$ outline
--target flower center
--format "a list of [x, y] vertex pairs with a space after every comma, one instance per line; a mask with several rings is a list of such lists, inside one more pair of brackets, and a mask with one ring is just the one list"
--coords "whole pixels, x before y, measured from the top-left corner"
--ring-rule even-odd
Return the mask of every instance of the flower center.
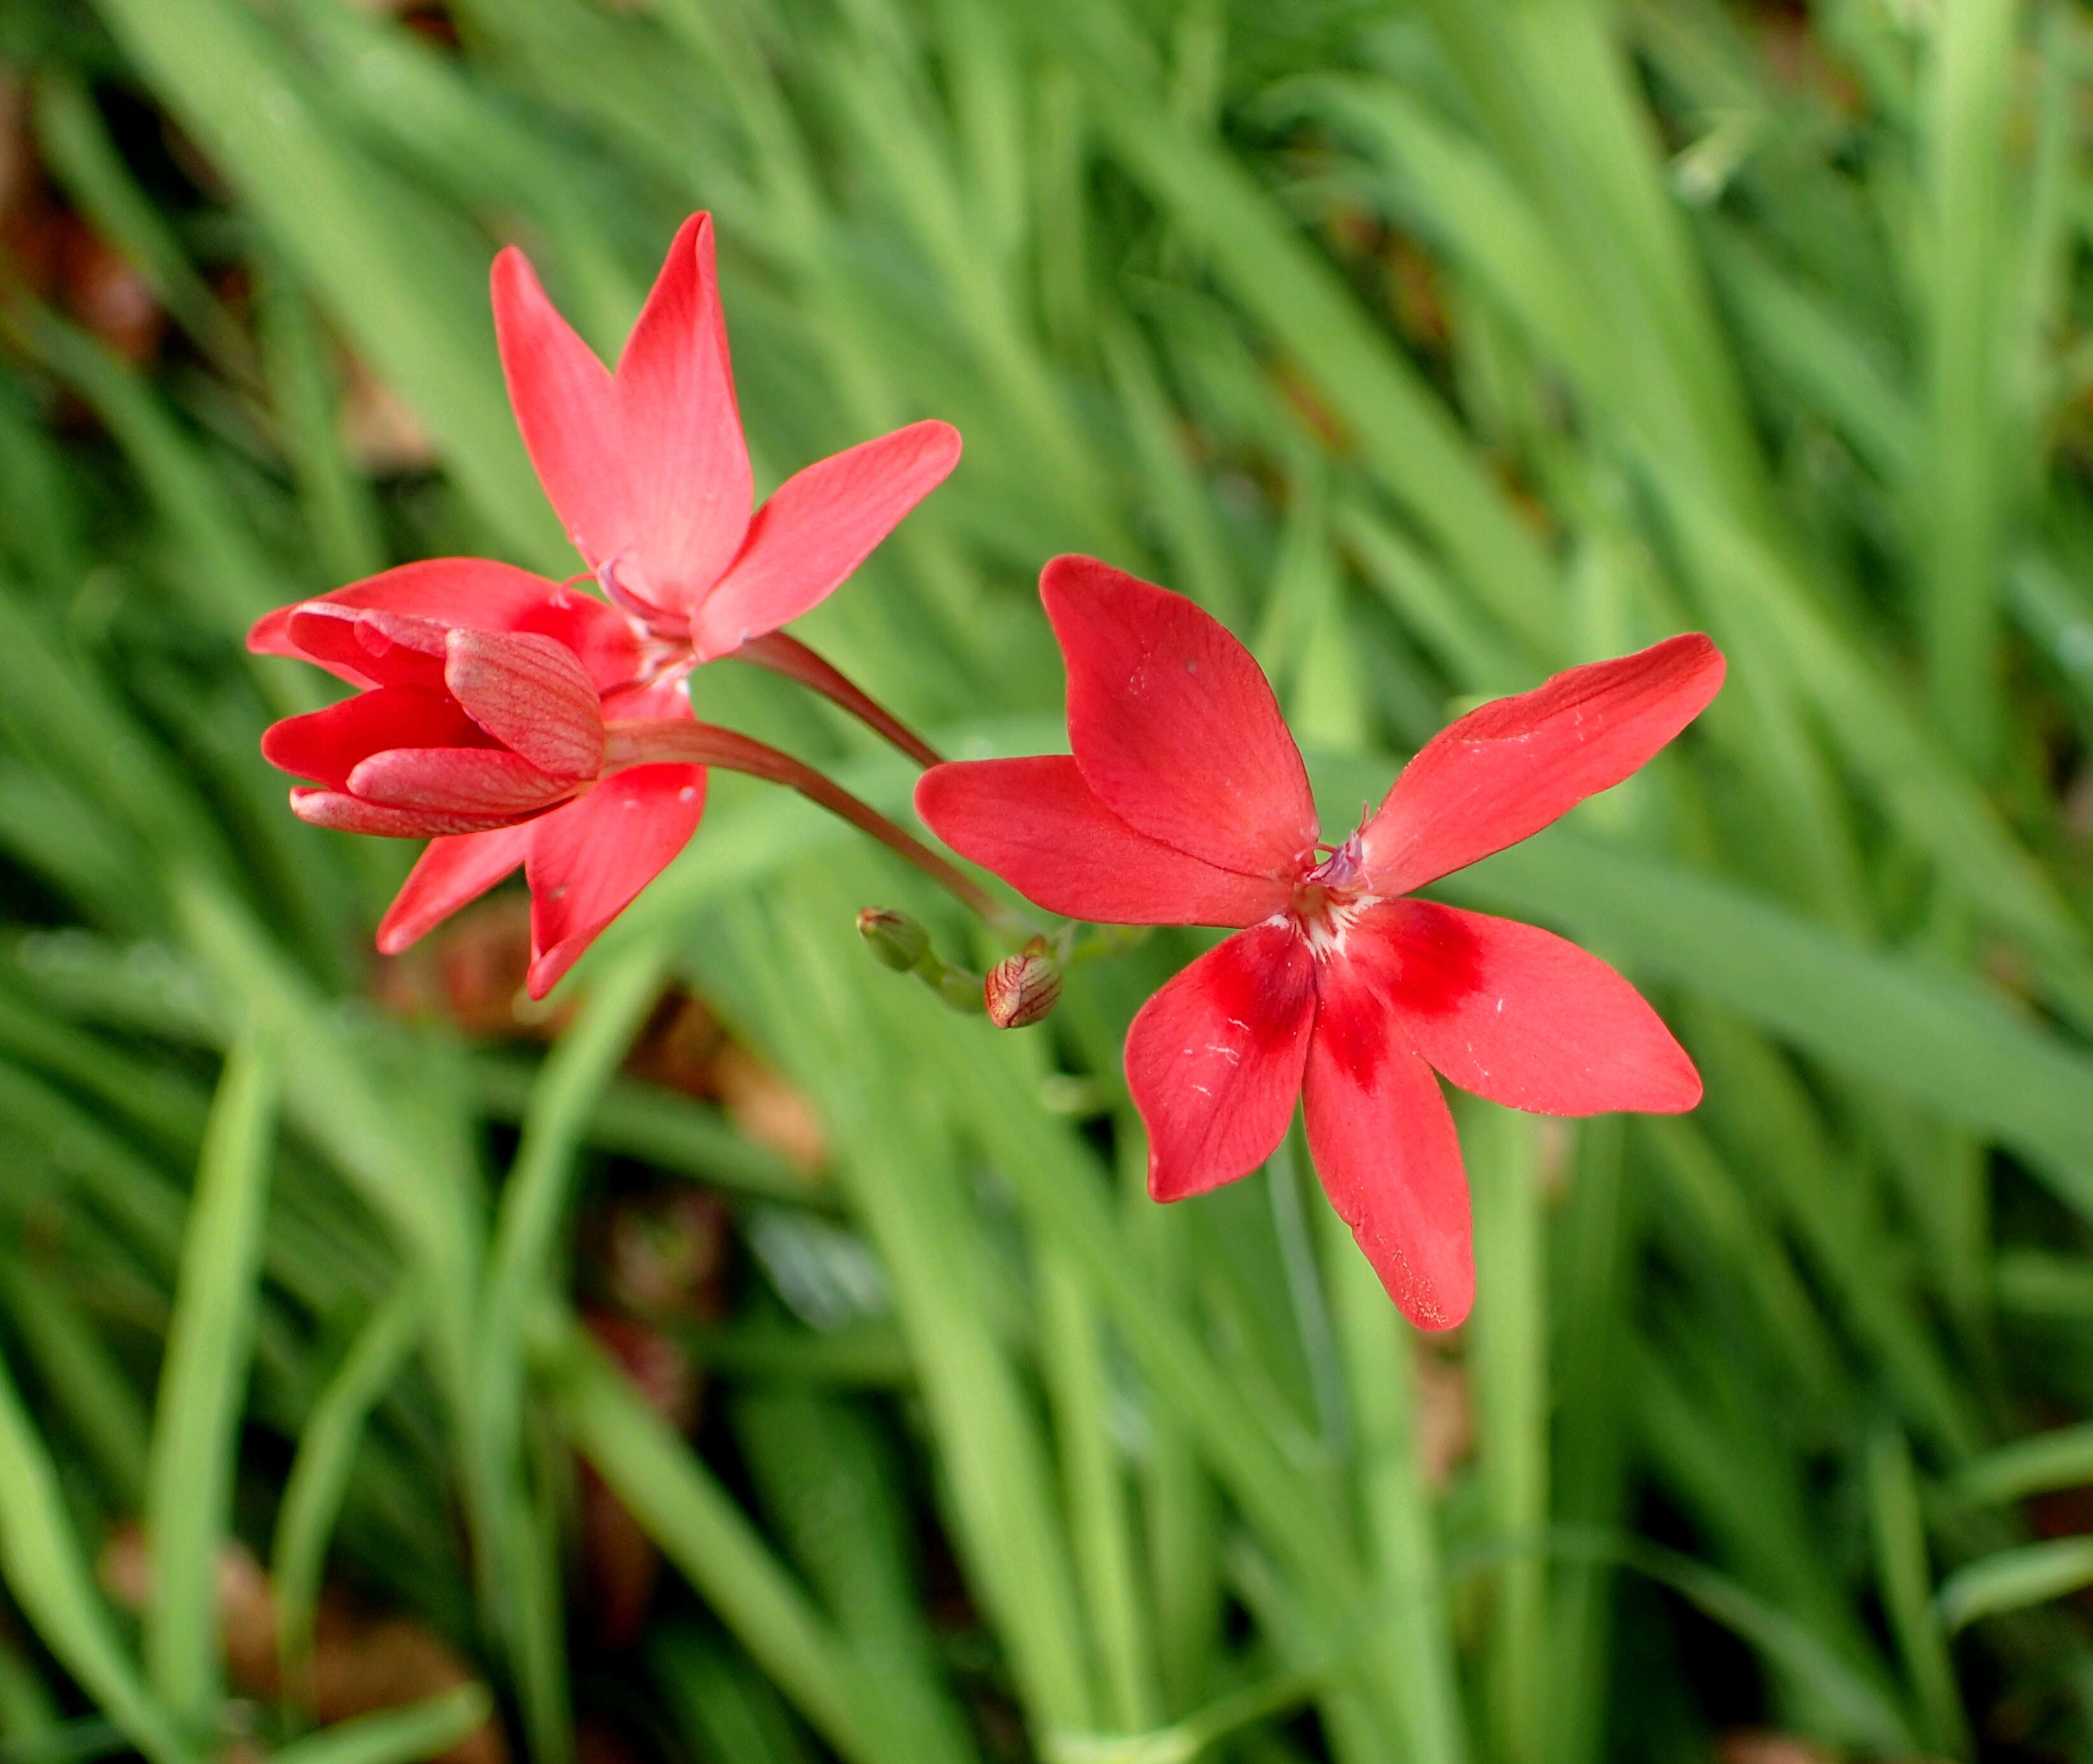
[[1379, 899], [1370, 891], [1363, 870], [1360, 836], [1357, 831], [1321, 862], [1306, 871], [1294, 887], [1287, 912], [1298, 932], [1307, 941], [1311, 954], [1320, 960], [1343, 952], [1351, 925]]

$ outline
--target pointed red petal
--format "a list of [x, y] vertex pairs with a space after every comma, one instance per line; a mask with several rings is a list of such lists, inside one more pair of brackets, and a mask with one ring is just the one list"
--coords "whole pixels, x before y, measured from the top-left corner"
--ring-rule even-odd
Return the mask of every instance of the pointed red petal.
[[1364, 830], [1364, 865], [1379, 892], [1401, 895], [1532, 835], [1587, 797], [1621, 782], [1641, 767], [1703, 709], [1723, 683], [1725, 660], [1705, 635], [1686, 633], [1631, 656], [1568, 670], [1532, 691], [1483, 705], [1434, 736], [1406, 768]]
[[305, 607], [353, 607], [435, 621], [445, 626], [479, 626], [480, 630], [518, 630], [550, 605], [572, 603], [593, 607], [621, 628], [625, 622], [599, 600], [587, 600], [526, 570], [476, 557], [437, 557], [419, 563], [405, 563], [325, 594], [264, 613], [247, 633], [247, 646], [257, 655], [291, 655], [319, 665], [359, 687], [377, 683], [371, 678], [305, 652], [291, 633], [291, 620]]
[[288, 638], [298, 653], [341, 677], [362, 675], [382, 686], [441, 688], [445, 626], [413, 616], [314, 602], [293, 609], [288, 622]]
[[433, 839], [417, 862], [379, 925], [375, 945], [383, 954], [395, 955], [412, 945], [440, 921], [503, 880], [523, 862], [535, 821], [494, 830]]
[[1465, 1176], [1454, 1123], [1437, 1081], [1424, 1060], [1407, 1047], [1371, 977], [1341, 957], [1324, 963], [1319, 974], [1320, 1002], [1305, 1078], [1305, 1115], [1311, 1155], [1325, 1192], [1402, 1313], [1422, 1328], [1449, 1328], [1463, 1320], [1473, 1302], [1474, 1281], [1470, 1216]]
[[1236, 1180], [1264, 1162], [1285, 1134], [1299, 1092], [1314, 1011], [1313, 961], [1291, 926], [1263, 925], [1233, 935], [1191, 964], [1147, 1001], [1130, 1025], [1124, 1053], [1127, 1083], [1150, 1138], [1149, 1192], [1158, 1202], [1179, 1199]]
[[791, 478], [757, 510], [738, 557], [695, 614], [692, 631], [701, 660], [729, 653], [749, 639], [773, 631], [819, 603], [847, 577], [912, 509], [950, 473], [960, 455], [960, 436], [948, 424], [929, 420], [871, 440], [808, 466]]
[[1350, 928], [1346, 956], [1388, 1003], [1408, 1044], [1453, 1083], [1506, 1106], [1545, 1114], [1576, 1116], [1618, 1110], [1678, 1113], [1698, 1104], [1702, 1086], [1692, 1061], [1640, 993], [1606, 963], [1552, 933], [1522, 923], [1415, 899], [1375, 908]]
[[577, 780], [593, 778], [601, 767], [604, 739], [601, 708], [596, 688], [574, 653], [551, 638], [529, 633], [495, 633], [453, 628], [447, 635], [444, 682], [467, 716], [504, 745], [553, 777]]
[[384, 687], [366, 691], [323, 709], [276, 722], [264, 732], [260, 746], [265, 760], [283, 770], [338, 790], [347, 790], [349, 774], [372, 753], [396, 748], [420, 747], [459, 748], [489, 745], [489, 739], [442, 693], [415, 687]]
[[1254, 875], [1289, 874], [1316, 841], [1316, 819], [1302, 763], [1266, 679], [1247, 651], [1225, 628], [1188, 600], [1087, 557], [1064, 557], [1050, 562], [1042, 577], [1042, 597], [1066, 660], [1070, 743], [1086, 782], [1109, 809], [1138, 831], [1209, 863]]
[[702, 816], [707, 780], [703, 767], [652, 765], [620, 772], [602, 781], [575, 803], [533, 824], [526, 868], [532, 895], [533, 960], [527, 982], [531, 997], [543, 998], [600, 932], [685, 846]]
[[552, 306], [526, 260], [512, 246], [496, 257], [492, 282], [497, 336], [518, 423], [548, 495], [592, 570], [613, 567], [626, 590], [658, 608], [687, 609], [710, 587], [739, 548], [749, 522], [753, 485], [734, 394], [708, 217], [699, 215], [681, 228], [612, 377]]
[[320, 827], [375, 836], [421, 839], [484, 832], [492, 827], [504, 827], [529, 817], [490, 815], [388, 806], [369, 802], [353, 795], [326, 790], [294, 789], [289, 794], [291, 809], [301, 820]]
[[1047, 756], [1015, 760], [951, 762], [930, 769], [917, 783], [915, 800], [918, 814], [947, 845], [994, 873], [1046, 911], [1098, 923], [1207, 925], [1237, 927], [1256, 924], [1285, 905], [1285, 885], [1217, 868], [1135, 831], [1099, 803], [1071, 757]]
[[491, 295], [499, 351], [514, 414], [541, 483], [571, 540], [594, 569], [625, 540], [621, 485], [624, 446], [619, 401], [613, 375], [553, 306], [522, 250], [509, 245], [496, 256], [491, 274]]
[[682, 227], [619, 362], [617, 375], [625, 445], [626, 548], [634, 566], [624, 573], [645, 599], [688, 613], [710, 589], [739, 550], [750, 522], [754, 483], [735, 400], [727, 336], [717, 283], [714, 235], [708, 215], [700, 213]]
[[485, 817], [491, 825], [539, 812], [572, 794], [572, 781], [553, 778], [514, 753], [487, 748], [410, 748], [379, 752], [358, 763], [347, 781], [350, 793], [364, 800], [382, 807]]

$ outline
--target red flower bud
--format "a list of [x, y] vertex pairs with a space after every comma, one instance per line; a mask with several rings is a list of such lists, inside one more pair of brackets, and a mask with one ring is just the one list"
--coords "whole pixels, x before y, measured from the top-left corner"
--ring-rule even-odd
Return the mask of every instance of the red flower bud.
[[989, 971], [983, 988], [984, 1005], [990, 1021], [999, 1029], [1022, 1028], [1042, 1021], [1055, 1008], [1061, 993], [1063, 982], [1061, 965], [1043, 938], [1034, 937], [1019, 952], [1003, 960]]
[[277, 723], [263, 735], [263, 754], [274, 764], [320, 786], [292, 791], [292, 810], [313, 824], [366, 833], [414, 838], [483, 831], [528, 820], [572, 799], [600, 773], [605, 739], [599, 692], [575, 651], [554, 637], [532, 632], [485, 631], [385, 610], [316, 601], [295, 609], [288, 630], [300, 652], [376, 683], [370, 688], [326, 709]]

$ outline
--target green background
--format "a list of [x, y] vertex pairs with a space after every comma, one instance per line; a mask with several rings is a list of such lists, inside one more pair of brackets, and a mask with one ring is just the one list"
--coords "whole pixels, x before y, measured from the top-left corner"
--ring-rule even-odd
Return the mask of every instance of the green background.
[[[739, 1764], [1146, 1764], [2084, 1757], [2093, 1746], [2093, 1514], [2073, 1492], [2093, 1481], [2093, 634], [2087, 28], [2063, 0], [1826, 0], [1805, 10], [1674, 0], [457, 0], [406, 16], [345, 0], [8, 0], [0, 9], [9, 187], [0, 347], [0, 1760], [424, 1757], [493, 1718], [510, 1756]], [[925, 415], [964, 431], [961, 466], [802, 633], [951, 752], [1036, 752], [1058, 739], [1060, 675], [1032, 587], [1046, 557], [1083, 550], [1193, 594], [1253, 645], [1311, 756], [1332, 827], [1458, 709], [1688, 627], [1722, 644], [1731, 683], [1699, 726], [1636, 781], [1440, 891], [1575, 935], [1652, 993], [1707, 1077], [1696, 1114], [1558, 1125], [1463, 1102], [1481, 1291], [1452, 1343], [1402, 1327], [1292, 1147], [1236, 1188], [1166, 1211], [1148, 1203], [1117, 1049], [1133, 1008], [1197, 946], [1175, 931], [1075, 973], [1049, 1025], [1000, 1036], [866, 959], [851, 921], [869, 903], [921, 912], [950, 955], [994, 958], [908, 871], [792, 798], [722, 778], [692, 847], [576, 971], [572, 1019], [544, 1055], [376, 1007], [368, 936], [411, 852], [297, 824], [255, 737], [326, 694], [313, 673], [240, 648], [254, 615], [398, 561], [462, 551], [573, 571], [506, 410], [484, 292], [493, 249], [520, 240], [585, 336], [613, 353], [680, 219], [710, 209], [758, 480]], [[614, 1371], [573, 1307], [601, 1288], [596, 1220], [620, 1194], [686, 1184], [725, 1198], [729, 1274], [713, 1321], [654, 1321], [707, 1379], [701, 1428], [685, 1437]], [[304, 1658], [323, 1584], [442, 1638], [470, 1683], [332, 1726], [225, 1670], [218, 1567], [232, 1538], [269, 1573], [284, 1659]], [[692, 989], [819, 1113], [831, 1155], [812, 1177], [622, 1064], [669, 983]], [[908, 769], [791, 687], [727, 663], [697, 677], [701, 712], [791, 748], [905, 813]], [[638, 1636], [612, 1636], [591, 1604], [592, 1484], [592, 1462], [668, 1564]], [[93, 239], [154, 313], [143, 345], [96, 307], [78, 256]], [[348, 420], [382, 386], [419, 431], [382, 449]], [[152, 1567], [125, 1598], [108, 1551], [138, 1521]]]

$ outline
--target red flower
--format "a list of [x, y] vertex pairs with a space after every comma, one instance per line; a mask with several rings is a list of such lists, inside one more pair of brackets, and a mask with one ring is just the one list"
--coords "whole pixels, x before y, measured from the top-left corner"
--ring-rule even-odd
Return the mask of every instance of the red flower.
[[249, 635], [250, 649], [311, 661], [363, 690], [336, 705], [274, 725], [262, 739], [265, 757], [320, 787], [292, 791], [292, 809], [314, 823], [363, 833], [433, 838], [379, 926], [379, 948], [393, 954], [522, 865], [533, 893], [531, 995], [542, 998], [594, 938], [686, 844], [703, 811], [706, 772], [694, 764], [643, 765], [601, 776], [606, 722], [691, 716], [687, 700], [676, 686], [635, 684], [642, 649], [626, 618], [603, 603], [513, 567], [483, 560], [449, 559], [409, 565], [264, 617]]
[[752, 476], [734, 396], [708, 215], [699, 214], [682, 226], [616, 367], [609, 373], [550, 304], [526, 258], [514, 246], [497, 256], [492, 280], [497, 336], [516, 417], [539, 475], [569, 534], [606, 593], [659, 638], [699, 662], [726, 654], [806, 612], [830, 593], [957, 462], [960, 439], [946, 423], [922, 421], [805, 467], [752, 511]]
[[[518, 423], [548, 496], [615, 609], [526, 572], [482, 560], [451, 559], [409, 566], [265, 617], [249, 635], [251, 648], [314, 661], [366, 691], [337, 707], [275, 726], [263, 743], [271, 760], [321, 786], [292, 794], [305, 819], [354, 831], [434, 838], [379, 929], [379, 949], [395, 953], [522, 865], [534, 898], [531, 995], [542, 997], [599, 933], [686, 844], [702, 814], [706, 774], [696, 764], [641, 764], [600, 777], [604, 722], [691, 717], [679, 683], [692, 667], [774, 631], [830, 594], [957, 461], [959, 436], [943, 423], [922, 422], [807, 467], [752, 513], [752, 471], [735, 404], [708, 218], [700, 214], [682, 228], [613, 375], [555, 312], [520, 251], [503, 250], [492, 273], [497, 337]], [[847, 682], [803, 652], [791, 671], [891, 733]]]
[[1724, 661], [1705, 635], [1679, 635], [1633, 656], [1567, 670], [1532, 692], [1485, 705], [1446, 728], [1413, 758], [1381, 804], [1341, 847], [1321, 846], [1302, 761], [1256, 662], [1224, 627], [1185, 599], [1085, 557], [1063, 557], [1046, 567], [1041, 593], [1066, 661], [1072, 756], [947, 764], [925, 773], [916, 793], [919, 813], [946, 841], [1046, 910], [1101, 922], [1200, 924], [1242, 929], [1184, 969], [1137, 1014], [1126, 1042], [1127, 1082], [1150, 1137], [1150, 1193], [1172, 1201], [1243, 1177], [1271, 1155], [1302, 1097], [1311, 1149], [1324, 1189], [1401, 1308], [1422, 1326], [1451, 1327], [1470, 1309], [1474, 1276], [1465, 1178], [1454, 1125], [1433, 1072], [1502, 1104], [1548, 1114], [1688, 1110], [1701, 1095], [1693, 1064], [1633, 987], [1599, 960], [1535, 927], [1408, 897], [1419, 887], [1537, 832], [1585, 797], [1629, 777], [1700, 712], [1722, 683]]

